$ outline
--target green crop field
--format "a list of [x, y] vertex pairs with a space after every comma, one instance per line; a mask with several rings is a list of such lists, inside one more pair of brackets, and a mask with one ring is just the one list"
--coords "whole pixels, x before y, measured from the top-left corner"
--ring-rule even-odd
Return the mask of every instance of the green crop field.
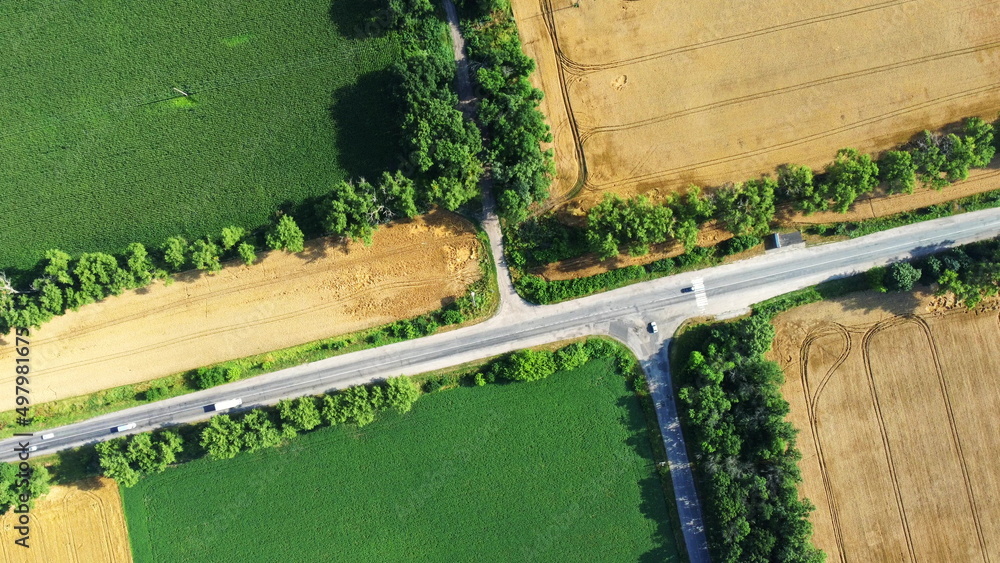
[[32, 267], [48, 247], [72, 251], [118, 251], [132, 241], [159, 245], [169, 235], [203, 236], [230, 224], [257, 228], [281, 205], [321, 194], [343, 177], [372, 176], [395, 161], [394, 111], [388, 68], [402, 53], [395, 34], [367, 37], [360, 33], [362, 17], [375, 5], [369, 0], [176, 0], [170, 2], [73, 0], [69, 1], [10, 0], [0, 3], [0, 71], [4, 84], [0, 105], [0, 252], [0, 270]]
[[652, 459], [649, 437], [638, 401], [606, 360], [597, 360], [577, 370], [532, 383], [459, 388], [424, 395], [407, 415], [386, 414], [365, 428], [338, 426], [298, 437], [285, 447], [240, 455], [230, 461], [199, 460], [144, 479], [136, 487], [122, 491], [135, 560], [141, 562], [330, 561], [679, 561], [664, 496]]

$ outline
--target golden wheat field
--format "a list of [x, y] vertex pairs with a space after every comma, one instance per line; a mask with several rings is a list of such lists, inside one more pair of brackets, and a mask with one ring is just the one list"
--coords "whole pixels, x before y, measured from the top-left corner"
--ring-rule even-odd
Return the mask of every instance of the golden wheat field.
[[[468, 285], [480, 278], [480, 244], [471, 223], [451, 213], [437, 212], [377, 229], [370, 247], [360, 242], [345, 244], [323, 238], [308, 243], [304, 253], [270, 252], [252, 266], [230, 265], [214, 276], [195, 272], [179, 275], [171, 286], [160, 283], [69, 312], [32, 332], [31, 344], [34, 404], [51, 401], [151, 379], [223, 361], [266, 352], [413, 317], [440, 308], [445, 301], [464, 294]], [[0, 366], [6, 366], [0, 384], [14, 384], [14, 346], [0, 337]], [[12, 394], [0, 400], [0, 411], [15, 408]]]
[[587, 208], [604, 193], [663, 195], [692, 183], [711, 187], [772, 172], [781, 164], [796, 163], [822, 168], [841, 147], [851, 146], [870, 153], [896, 146], [924, 129], [937, 129], [974, 114], [993, 120], [1000, 108], [1000, 6], [995, 0], [839, 0], [789, 1], [691, 0], [683, 3], [644, 0], [513, 0], [512, 6], [528, 54], [539, 63], [534, 83], [547, 94], [542, 107], [553, 129], [558, 175], [553, 195], [581, 194], [576, 203]]
[[20, 536], [13, 530], [15, 514], [11, 511], [0, 518], [0, 527], [4, 540], [0, 545], [0, 560], [11, 563], [132, 563], [132, 558], [124, 514], [118, 486], [112, 479], [93, 478], [75, 482], [70, 485], [53, 486], [49, 494], [42, 498], [30, 512], [29, 533], [29, 549], [14, 545], [13, 540]]
[[774, 322], [779, 333], [770, 356], [783, 365], [787, 378], [782, 390], [791, 405], [790, 419], [800, 431], [798, 442], [802, 452], [803, 494], [818, 507], [812, 515], [816, 545], [827, 553], [829, 562], [933, 561], [948, 562], [991, 561], [1000, 556], [1000, 469], [994, 461], [1000, 447], [1000, 382], [997, 378], [995, 358], [1000, 357], [1000, 313], [994, 304], [975, 311], [941, 306], [940, 299], [910, 295], [858, 294], [846, 298], [800, 307], [779, 315]]

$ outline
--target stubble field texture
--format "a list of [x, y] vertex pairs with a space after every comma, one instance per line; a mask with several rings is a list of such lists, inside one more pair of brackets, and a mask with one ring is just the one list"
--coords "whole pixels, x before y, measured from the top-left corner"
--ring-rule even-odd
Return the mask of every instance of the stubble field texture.
[[337, 180], [374, 174], [393, 163], [393, 107], [387, 69], [401, 54], [395, 34], [361, 38], [357, 26], [366, 3], [353, 0], [196, 1], [46, 2], [28, 0], [0, 3], [0, 76], [4, 76], [4, 94], [0, 100], [0, 149], [4, 167], [0, 185], [0, 268], [29, 268], [41, 259], [45, 249], [118, 252], [133, 241], [157, 246], [174, 233], [196, 238], [233, 224], [253, 228], [264, 224], [279, 206], [326, 193]]
[[136, 561], [180, 563], [189, 561], [242, 562], [278, 557], [292, 561], [678, 561], [664, 495], [657, 475], [643, 413], [623, 377], [605, 360], [595, 360], [580, 368], [531, 383], [463, 387], [424, 395], [407, 415], [388, 413], [364, 428], [340, 425], [300, 436], [288, 445], [222, 461], [199, 460], [148, 478], [124, 492], [124, 504]]
[[[227, 360], [250, 356], [414, 317], [432, 311], [465, 294], [468, 285], [482, 277], [479, 263], [481, 244], [471, 223], [451, 213], [439, 211], [405, 222], [398, 222], [377, 229], [371, 247], [357, 241], [344, 245], [328, 239], [312, 240], [301, 254], [272, 251], [254, 265], [231, 264], [214, 276], [195, 271], [178, 275], [172, 286], [159, 283], [104, 300], [61, 316], [33, 332], [31, 342], [33, 405], [148, 380]], [[0, 337], [0, 366], [7, 367], [0, 376], [0, 384], [14, 385], [15, 350], [12, 336]], [[14, 409], [14, 394], [0, 398], [0, 410]]]
[[[897, 146], [924, 129], [935, 130], [971, 115], [993, 120], [1000, 109], [1000, 31], [995, 2], [986, 0], [786, 1], [751, 2], [703, 0], [678, 3], [582, 0], [511, 0], [527, 52], [539, 65], [533, 81], [547, 93], [542, 106], [553, 128], [558, 172], [554, 195], [580, 194], [574, 205], [588, 209], [605, 194], [663, 196], [692, 184], [712, 187], [773, 173], [779, 165], [791, 163], [822, 169], [842, 146], [873, 153]], [[951, 198], [943, 191], [937, 201]]]
[[989, 561], [1000, 556], [1000, 535], [994, 523], [1000, 519], [1000, 473], [994, 460], [1000, 445], [1000, 424], [994, 415], [1000, 408], [1000, 386], [996, 378], [995, 359], [1000, 353], [1000, 319], [995, 305], [971, 312], [961, 308], [943, 309], [929, 297], [917, 295], [856, 294], [850, 297], [797, 308], [776, 317], [777, 338], [770, 357], [781, 364], [787, 376], [782, 392], [791, 405], [790, 419], [801, 432], [797, 441], [802, 452], [803, 494], [818, 507], [811, 517], [815, 527], [814, 544], [827, 553], [829, 562], [864, 561]]
[[122, 503], [117, 484], [110, 479], [93, 478], [66, 485], [54, 486], [46, 497], [38, 501], [30, 513], [29, 549], [13, 544], [15, 538], [20, 537], [13, 527], [17, 525], [16, 514], [9, 512], [0, 518], [4, 542], [0, 542], [0, 559], [6, 563], [131, 563], [132, 559]]

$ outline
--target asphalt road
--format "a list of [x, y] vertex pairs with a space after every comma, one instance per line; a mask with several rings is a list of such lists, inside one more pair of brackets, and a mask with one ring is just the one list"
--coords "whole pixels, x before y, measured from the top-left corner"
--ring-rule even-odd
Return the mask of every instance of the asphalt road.
[[[554, 305], [532, 306], [520, 302], [506, 303], [498, 315], [479, 325], [333, 358], [106, 415], [47, 431], [56, 434], [51, 440], [40, 441], [41, 432], [28, 439], [40, 455], [116, 437], [111, 428], [133, 422], [138, 426], [131, 433], [206, 419], [212, 415], [207, 406], [224, 399], [242, 397], [244, 409], [273, 404], [281, 399], [317, 393], [397, 375], [412, 375], [485, 358], [519, 349], [587, 335], [608, 335], [623, 341], [638, 355], [648, 375], [668, 451], [676, 493], [693, 561], [706, 561], [697, 501], [679, 429], [665, 355], [667, 339], [684, 319], [698, 315], [718, 315], [739, 311], [758, 301], [823, 281], [864, 271], [870, 267], [1000, 235], [1000, 208], [920, 223], [848, 241], [806, 248], [778, 250], [763, 256], [723, 266], [672, 276]], [[698, 277], [704, 278], [708, 302], [703, 311], [697, 308], [693, 294], [680, 292]], [[0, 441], [0, 461], [15, 461], [18, 439]], [[661, 332], [654, 336], [646, 331], [648, 321], [657, 321]]]

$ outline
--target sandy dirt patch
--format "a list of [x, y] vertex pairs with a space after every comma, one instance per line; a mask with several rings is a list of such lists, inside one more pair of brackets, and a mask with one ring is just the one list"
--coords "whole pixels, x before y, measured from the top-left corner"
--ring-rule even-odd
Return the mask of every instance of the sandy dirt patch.
[[[840, 0], [743, 2], [736, 0], [696, 0], [664, 3], [627, 0], [513, 0], [512, 5], [528, 53], [539, 63], [534, 83], [546, 92], [543, 107], [554, 129], [559, 177], [569, 183], [582, 174], [584, 207], [598, 201], [603, 193], [664, 195], [692, 183], [712, 187], [772, 172], [783, 163], [805, 164], [817, 169], [830, 162], [840, 147], [851, 146], [874, 153], [901, 144], [923, 129], [938, 129], [973, 114], [994, 120], [1000, 107], [1000, 11], [993, 0]], [[553, 193], [563, 193], [567, 188], [560, 183]]]
[[[480, 244], [470, 223], [450, 213], [436, 212], [406, 223], [393, 224], [379, 229], [370, 248], [356, 242], [343, 246], [327, 239], [312, 241], [300, 256], [274, 251], [253, 266], [231, 265], [212, 277], [198, 273], [181, 274], [171, 286], [158, 284], [67, 313], [34, 332], [31, 339], [32, 381], [33, 404], [91, 393], [103, 389], [143, 381], [234, 358], [243, 357], [368, 328], [434, 310], [465, 292], [466, 286], [481, 277], [478, 264]], [[0, 338], [0, 384], [13, 389], [13, 342]], [[0, 411], [14, 408], [13, 393], [0, 396]]]
[[125, 520], [117, 484], [112, 479], [92, 478], [65, 486], [54, 486], [46, 497], [38, 501], [31, 513], [29, 550], [12, 544], [17, 532], [12, 529], [16, 525], [15, 516], [12, 511], [0, 518], [4, 540], [0, 549], [0, 558], [7, 563], [131, 563], [132, 559]]
[[993, 415], [1000, 406], [1000, 386], [995, 377], [995, 359], [1000, 353], [1000, 320], [996, 303], [972, 312], [948, 306], [945, 300], [924, 295], [888, 295], [868, 292], [790, 310], [774, 319], [778, 334], [770, 357], [781, 364], [787, 376], [782, 392], [791, 405], [790, 420], [801, 432], [797, 441], [802, 452], [803, 494], [818, 507], [812, 516], [815, 544], [828, 554], [828, 561], [987, 561], [1000, 555], [1000, 530], [994, 524], [1000, 517], [1000, 472], [993, 460], [1000, 445], [1000, 422]]

